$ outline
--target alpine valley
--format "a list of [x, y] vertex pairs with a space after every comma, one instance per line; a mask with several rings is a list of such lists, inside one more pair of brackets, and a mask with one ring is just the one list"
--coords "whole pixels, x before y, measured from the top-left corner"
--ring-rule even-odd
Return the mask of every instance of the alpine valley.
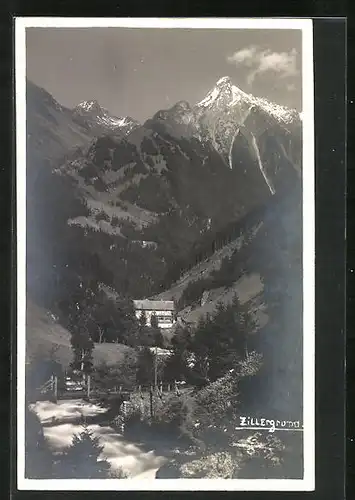
[[[131, 118], [113, 116], [94, 100], [82, 102], [72, 110], [62, 106], [48, 92], [27, 81], [27, 261], [28, 315], [39, 308], [50, 313], [63, 331], [69, 331], [74, 309], [88, 310], [91, 304], [102, 307], [100, 328], [106, 331], [124, 329], [124, 314], [119, 325], [110, 323], [112, 308], [119, 309], [126, 300], [153, 297], [175, 300], [181, 322], [197, 324], [201, 316], [212, 312], [218, 303], [231, 303], [235, 294], [252, 309], [259, 326], [251, 341], [256, 349], [272, 359], [261, 379], [276, 395], [270, 407], [299, 408], [302, 394], [302, 329], [300, 313], [302, 305], [301, 219], [302, 121], [298, 112], [247, 94], [233, 84], [230, 78], [224, 76], [199, 103], [177, 102], [171, 109], [159, 110], [143, 124]], [[36, 325], [32, 322], [27, 334], [35, 351]], [[127, 343], [123, 335], [118, 342]]]

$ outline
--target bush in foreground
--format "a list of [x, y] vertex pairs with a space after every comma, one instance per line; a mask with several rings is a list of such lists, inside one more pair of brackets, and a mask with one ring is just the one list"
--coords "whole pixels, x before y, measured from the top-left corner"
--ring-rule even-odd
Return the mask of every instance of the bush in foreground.
[[280, 439], [267, 433], [239, 431], [235, 436], [236, 440], [222, 449], [194, 450], [176, 454], [169, 464], [164, 465], [157, 473], [157, 478], [194, 478], [217, 479], [231, 479], [238, 478], [242, 479], [279, 478], [283, 477], [283, 454], [285, 447]]

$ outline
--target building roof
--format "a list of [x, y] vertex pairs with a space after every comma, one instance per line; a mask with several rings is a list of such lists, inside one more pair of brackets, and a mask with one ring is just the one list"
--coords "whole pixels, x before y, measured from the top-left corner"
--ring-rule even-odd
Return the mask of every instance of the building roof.
[[151, 352], [151, 353], [155, 354], [155, 353], [159, 356], [168, 356], [172, 354], [172, 350], [165, 349], [157, 347], [149, 347], [149, 349]]
[[134, 305], [136, 309], [141, 310], [167, 310], [174, 311], [175, 307], [174, 306], [174, 302], [172, 301], [154, 300], [134, 300]]

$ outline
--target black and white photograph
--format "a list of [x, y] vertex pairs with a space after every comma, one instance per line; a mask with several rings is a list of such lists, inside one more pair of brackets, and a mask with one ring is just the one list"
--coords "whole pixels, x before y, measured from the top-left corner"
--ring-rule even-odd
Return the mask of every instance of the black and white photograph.
[[249, 19], [29, 18], [16, 18], [15, 67], [16, 103], [17, 263], [17, 460], [18, 488], [26, 490], [288, 490], [314, 490], [314, 150], [312, 21], [308, 19]]

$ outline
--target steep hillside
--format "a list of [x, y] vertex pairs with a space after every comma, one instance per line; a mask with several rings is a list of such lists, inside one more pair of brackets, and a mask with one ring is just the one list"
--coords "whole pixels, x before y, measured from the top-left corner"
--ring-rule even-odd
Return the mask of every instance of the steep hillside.
[[112, 116], [95, 101], [82, 103], [72, 110], [61, 105], [45, 90], [39, 87], [29, 80], [26, 80], [26, 89], [27, 149], [29, 155], [28, 162], [29, 167], [33, 168], [37, 163], [50, 162], [66, 155], [71, 151], [86, 145], [95, 137], [109, 133], [119, 133], [124, 136], [132, 130], [139, 123], [129, 117], [119, 118]]
[[262, 353], [264, 357], [264, 365], [256, 379], [257, 385], [250, 388], [250, 393], [253, 397], [249, 404], [260, 416], [264, 416], [267, 412], [287, 418], [302, 418], [302, 375], [303, 351], [302, 300], [302, 213], [300, 184], [275, 202], [267, 206], [261, 214], [259, 222], [253, 220], [245, 232], [195, 266], [170, 288], [157, 296], [162, 299], [175, 300], [180, 310], [179, 313], [182, 323], [196, 325], [201, 315], [211, 314], [215, 310], [218, 303], [231, 304], [235, 293], [242, 303], [249, 303], [249, 310], [253, 312], [258, 322], [258, 331], [249, 339], [250, 348]]
[[[113, 117], [95, 102], [85, 101], [73, 111], [63, 108], [46, 92], [33, 87], [33, 98], [28, 99], [27, 115], [31, 137], [28, 143], [28, 175], [31, 187], [28, 193], [27, 281], [29, 294], [37, 303], [58, 315], [61, 324], [69, 324], [68, 317], [76, 306], [85, 312], [87, 290], [96, 295], [100, 283], [111, 287], [120, 296], [135, 299], [158, 295], [176, 300], [183, 320], [194, 323], [202, 313], [212, 312], [218, 301], [229, 302], [237, 291], [242, 302], [250, 301], [258, 316], [261, 326], [271, 325], [270, 286], [280, 287], [268, 267], [276, 258], [283, 240], [278, 231], [282, 225], [281, 214], [290, 212], [278, 200], [287, 199], [290, 190], [300, 182], [301, 154], [301, 127], [297, 113], [245, 94], [227, 79], [221, 79], [203, 101], [191, 106], [182, 100], [169, 110], [159, 111], [142, 126], [128, 119]], [[105, 313], [113, 305], [100, 303], [102, 328], [117, 332], [115, 321]], [[35, 157], [49, 166], [34, 173]], [[49, 134], [53, 139], [43, 144], [43, 133]], [[291, 255], [285, 256], [285, 269], [274, 271], [283, 274]], [[104, 135], [97, 132], [103, 123], [106, 128]], [[292, 235], [292, 225], [285, 232]]]
[[73, 121], [71, 110], [68, 109], [59, 104], [48, 92], [27, 80], [26, 90], [27, 146], [27, 152], [28, 156], [27, 163], [28, 168], [32, 170], [40, 163], [50, 162], [66, 154], [73, 148], [87, 144], [93, 137], [88, 130]]
[[[260, 325], [264, 325], [266, 320], [261, 296], [264, 287], [259, 273], [247, 272], [243, 268], [243, 255], [249, 240], [253, 240], [262, 227], [264, 221], [260, 220], [259, 222], [249, 227], [237, 237], [187, 271], [183, 275], [172, 287], [157, 295], [153, 298], [165, 300], [174, 300], [179, 309], [179, 316], [183, 323], [196, 324], [201, 315], [211, 314], [215, 310], [218, 303], [231, 304], [236, 293], [242, 303], [249, 302], [252, 310], [254, 309]], [[231, 281], [227, 283], [227, 278], [224, 273], [225, 262], [233, 262], [234, 269], [240, 268], [240, 272], [235, 275], [235, 281], [230, 274]]]
[[[175, 283], [168, 289], [154, 296], [154, 298], [166, 300], [174, 300], [179, 309], [179, 315], [185, 323], [196, 323], [200, 315], [210, 313], [214, 310], [218, 302], [231, 303], [236, 292], [242, 303], [251, 301], [257, 310], [263, 325], [266, 323], [265, 304], [263, 299], [265, 254], [266, 248], [275, 260], [280, 247], [285, 249], [289, 263], [300, 257], [301, 248], [293, 246], [301, 239], [301, 231], [299, 226], [300, 210], [299, 204], [300, 198], [299, 185], [295, 185], [292, 189], [282, 196], [274, 199], [262, 208], [248, 215], [238, 224], [233, 229], [233, 234], [227, 235], [216, 250], [207, 247], [204, 252], [202, 260], [194, 266], [189, 267]], [[287, 241], [281, 241], [282, 227], [286, 232]], [[296, 218], [297, 224], [288, 224], [289, 218]], [[213, 246], [218, 247], [215, 241]]]

